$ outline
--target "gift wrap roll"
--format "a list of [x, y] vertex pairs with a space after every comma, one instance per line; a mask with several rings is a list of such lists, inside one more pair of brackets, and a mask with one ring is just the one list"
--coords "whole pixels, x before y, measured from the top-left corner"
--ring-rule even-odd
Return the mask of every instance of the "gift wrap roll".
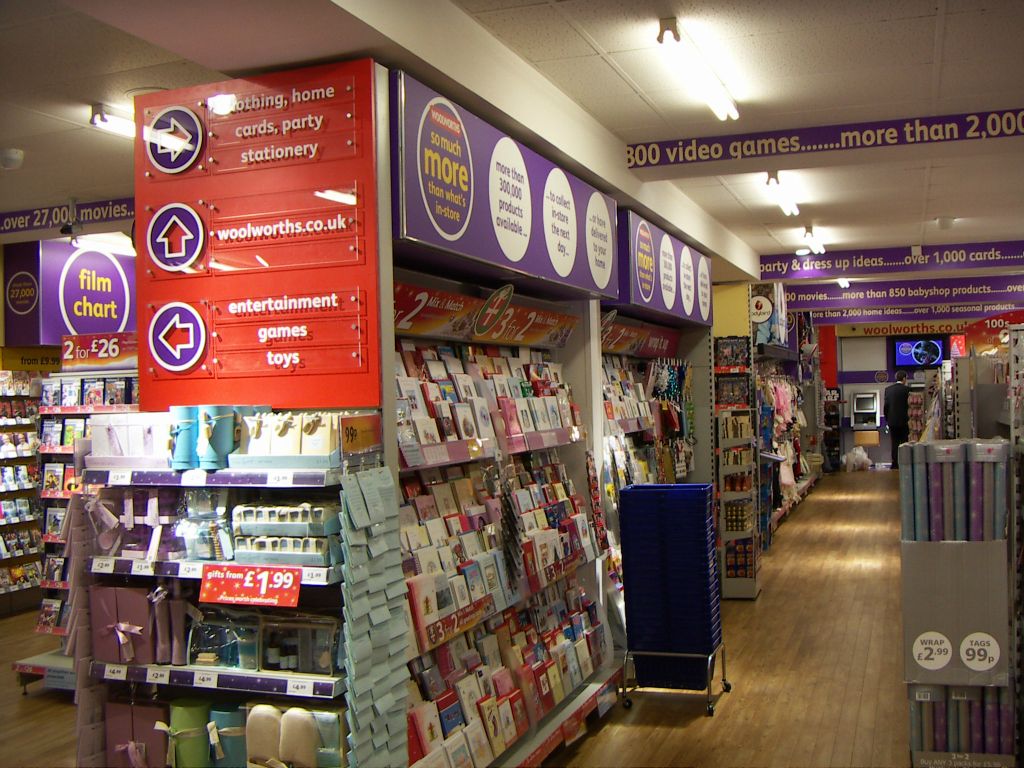
[[1013, 700], [1010, 689], [1002, 686], [998, 691], [1000, 722], [999, 734], [1000, 738], [1000, 754], [1014, 754], [1014, 727]]
[[207, 725], [210, 720], [210, 701], [200, 699], [178, 699], [170, 703], [170, 728], [175, 747], [176, 768], [211, 768], [209, 739]]
[[210, 720], [217, 729], [220, 746], [223, 757], [218, 757], [215, 750], [213, 764], [217, 768], [246, 768], [245, 712], [238, 708], [227, 708], [218, 706], [211, 710]]
[[959, 702], [953, 700], [948, 697], [947, 702], [947, 751], [954, 752], [960, 751], [959, 728]]
[[983, 695], [984, 705], [984, 734], [985, 754], [997, 754], [1000, 750], [1000, 738], [999, 729], [1000, 721], [998, 688], [990, 687], [985, 687]]
[[924, 741], [922, 729], [923, 725], [922, 720], [923, 713], [921, 703], [912, 699], [909, 703], [909, 715], [910, 735], [911, 751], [918, 752], [923, 750]]
[[922, 444], [913, 444], [913, 452], [914, 514], [915, 520], [915, 535], [917, 541], [929, 541], [929, 517], [928, 506], [929, 502], [927, 468], [927, 447]]
[[956, 701], [958, 712], [958, 737], [957, 742], [959, 751], [969, 751], [971, 747], [971, 715], [970, 702], [965, 699]]
[[934, 702], [933, 712], [934, 734], [933, 739], [934, 751], [939, 752], [947, 752], [947, 738], [948, 734], [947, 725], [947, 703], [943, 700]]
[[900, 463], [905, 469], [899, 476], [901, 520], [901, 541], [915, 541], [914, 498], [912, 457], [913, 453], [911, 444], [906, 443], [898, 447], [898, 455]]

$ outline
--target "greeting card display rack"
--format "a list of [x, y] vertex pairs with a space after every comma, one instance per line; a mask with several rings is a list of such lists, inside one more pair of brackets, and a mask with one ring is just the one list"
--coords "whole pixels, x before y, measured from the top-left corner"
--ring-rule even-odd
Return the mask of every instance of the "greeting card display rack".
[[630, 486], [621, 491], [623, 564], [628, 575], [626, 582], [627, 649], [623, 669], [623, 706], [631, 706], [626, 685], [630, 664], [634, 670], [636, 686], [706, 691], [706, 714], [711, 717], [716, 710], [713, 683], [717, 655], [722, 654], [722, 692], [732, 690], [726, 675], [725, 649], [722, 632], [713, 513], [713, 488], [712, 484]]
[[[590, 712], [606, 713], [608, 693], [617, 691], [619, 665], [613, 660], [604, 602], [607, 537], [600, 508], [593, 505], [593, 459], [587, 444], [604, 411], [587, 397], [594, 384], [590, 372], [598, 354], [578, 328], [564, 347], [542, 343], [526, 348], [506, 342], [499, 333], [473, 338], [468, 333], [416, 328], [399, 307], [396, 331], [396, 384], [401, 485], [407, 497], [402, 513], [402, 538], [418, 657], [410, 663], [421, 697], [410, 705], [410, 763], [435, 759], [437, 750], [461, 751], [462, 745], [448, 747], [462, 723], [471, 746], [478, 740], [477, 723], [487, 724], [484, 744], [497, 765], [536, 764], [566, 741]], [[533, 617], [529, 632], [543, 614], [545, 596], [577, 584], [589, 601], [589, 629], [574, 628], [575, 653], [593, 665], [551, 686], [561, 694], [535, 708], [529, 692], [543, 684], [516, 666], [504, 644], [491, 643], [527, 615]], [[411, 272], [396, 272], [396, 298], [410, 284], [417, 295], [473, 297], [480, 289]], [[477, 706], [477, 691], [515, 712], [515, 724], [503, 733], [490, 731], [490, 710]], [[450, 588], [456, 611], [428, 624], [421, 617], [428, 577], [434, 585], [429, 591], [441, 608]], [[544, 534], [553, 521], [556, 542], [560, 532], [578, 543], [579, 549], [558, 552], [546, 567]], [[579, 302], [556, 308], [561, 322], [584, 326], [595, 305]], [[475, 670], [499, 670], [501, 674], [454, 675], [446, 666], [467, 652], [484, 663]], [[524, 471], [537, 479], [544, 470], [544, 498], [527, 499]], [[516, 295], [514, 301], [537, 313], [555, 311], [555, 306]], [[433, 737], [430, 725], [436, 713], [444, 746]], [[459, 683], [448, 687], [437, 679], [436, 669]], [[435, 573], [444, 574], [444, 598], [438, 594]], [[544, 526], [532, 520], [538, 510], [544, 512]]]
[[39, 394], [39, 374], [25, 371], [0, 371], [0, 488], [0, 617], [17, 613], [38, 602], [42, 568], [41, 515], [36, 497], [39, 478], [37, 427], [37, 406]]
[[[1008, 393], [1011, 463], [1012, 474], [1010, 480], [1011, 497], [1010, 516], [1013, 523], [1013, 534], [1010, 538], [1010, 562], [1016, 571], [1010, 581], [1011, 625], [1017, 660], [1024, 659], [1024, 625], [1020, 619], [1024, 610], [1024, 507], [1024, 325], [1013, 325], [1008, 330]], [[1024, 711], [1024, 676], [1019, 661], [1015, 669], [1014, 688], [1016, 692], [1017, 732], [1017, 762], [1021, 765], [1024, 748], [1024, 719], [1019, 714]]]

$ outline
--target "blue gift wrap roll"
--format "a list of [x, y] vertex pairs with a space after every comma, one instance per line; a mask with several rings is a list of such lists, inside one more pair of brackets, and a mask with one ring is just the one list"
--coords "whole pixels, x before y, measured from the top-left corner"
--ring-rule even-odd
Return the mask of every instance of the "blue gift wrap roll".
[[171, 431], [172, 441], [172, 468], [176, 470], [185, 470], [198, 468], [198, 459], [196, 451], [198, 432], [198, 408], [194, 406], [171, 406], [170, 410], [172, 423]]

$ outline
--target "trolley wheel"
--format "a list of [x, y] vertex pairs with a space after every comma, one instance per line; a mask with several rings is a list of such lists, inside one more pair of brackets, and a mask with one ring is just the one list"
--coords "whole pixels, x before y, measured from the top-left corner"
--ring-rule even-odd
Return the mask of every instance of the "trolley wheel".
[[631, 698], [628, 698], [628, 697], [623, 699], [622, 704], [623, 708], [627, 709], [631, 708], [633, 703]]
[[723, 691], [727, 693], [732, 691], [732, 687], [731, 683], [727, 680], [722, 679], [722, 685]]
[[707, 716], [712, 717], [714, 716], [715, 712], [715, 705], [710, 703], [707, 707]]

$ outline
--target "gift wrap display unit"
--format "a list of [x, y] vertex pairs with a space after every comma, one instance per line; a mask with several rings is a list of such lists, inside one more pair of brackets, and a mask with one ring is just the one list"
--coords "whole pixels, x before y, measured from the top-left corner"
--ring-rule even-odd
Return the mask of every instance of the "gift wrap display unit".
[[[95, 418], [84, 493], [71, 501], [69, 535], [84, 571], [73, 588], [89, 595], [74, 622], [80, 659], [79, 764], [119, 766], [292, 766], [296, 768], [331, 768], [348, 764], [352, 755], [382, 754], [381, 765], [404, 763], [407, 623], [398, 529], [398, 501], [391, 473], [379, 467], [379, 450], [340, 461], [339, 433], [343, 417], [336, 412], [272, 413], [265, 409], [199, 406], [154, 413], [114, 414]], [[229, 582], [231, 566], [266, 566], [247, 572], [294, 595], [271, 606]], [[403, 736], [394, 752], [389, 751], [387, 727], [376, 733], [358, 724], [371, 716]], [[218, 596], [208, 582], [222, 571], [229, 575]], [[226, 595], [234, 605], [211, 604]]]

